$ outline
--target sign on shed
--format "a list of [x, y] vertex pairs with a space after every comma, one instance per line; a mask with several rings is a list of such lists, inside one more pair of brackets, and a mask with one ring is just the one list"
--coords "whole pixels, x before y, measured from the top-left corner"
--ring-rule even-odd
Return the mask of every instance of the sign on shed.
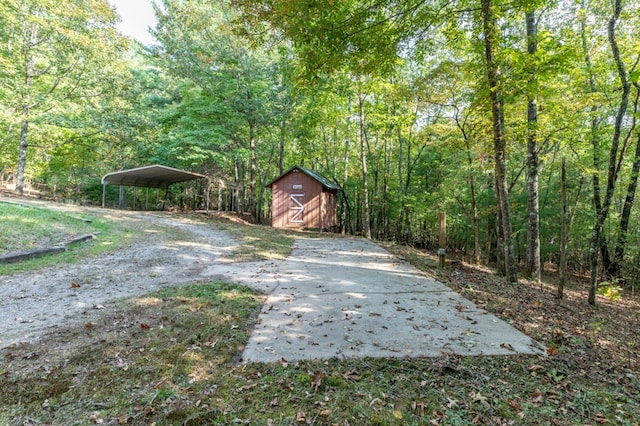
[[306, 228], [329, 229], [337, 224], [337, 194], [340, 187], [319, 173], [300, 166], [295, 166], [268, 184], [267, 187], [272, 189], [272, 227], [297, 227]]

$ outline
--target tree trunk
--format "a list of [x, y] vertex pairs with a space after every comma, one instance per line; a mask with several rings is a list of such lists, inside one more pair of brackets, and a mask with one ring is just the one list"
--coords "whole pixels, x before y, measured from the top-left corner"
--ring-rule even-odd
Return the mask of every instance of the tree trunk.
[[364, 101], [364, 97], [360, 92], [359, 97], [360, 136], [360, 155], [363, 180], [363, 207], [362, 228], [364, 236], [369, 239], [371, 238], [370, 216], [370, 212], [368, 188], [368, 179], [367, 160], [366, 143]]
[[[531, 280], [539, 283], [541, 279], [541, 269], [539, 223], [539, 198], [538, 179], [539, 171], [537, 119], [537, 78], [535, 64], [529, 70], [529, 87], [527, 95], [527, 185], [528, 198], [527, 256], [527, 274]], [[535, 63], [535, 56], [537, 52], [537, 25], [534, 11], [526, 12], [527, 49], [532, 64]]]
[[469, 181], [470, 188], [472, 199], [472, 226], [474, 238], [474, 248], [473, 261], [475, 265], [480, 265], [481, 253], [480, 236], [479, 221], [479, 217], [477, 205], [477, 200], [475, 184], [475, 180], [473, 175], [471, 175]]
[[342, 180], [343, 189], [342, 193], [344, 198], [343, 202], [347, 209], [343, 208], [341, 214], [342, 232], [343, 234], [352, 233], [353, 228], [351, 225], [351, 216], [347, 214], [349, 207], [346, 195], [346, 191], [344, 191], [344, 185], [346, 185], [349, 175], [349, 164], [351, 140], [351, 114], [352, 100], [349, 96], [348, 103], [348, 113], [346, 119], [346, 139], [344, 148], [343, 167], [343, 182]]
[[[635, 155], [632, 167], [630, 180], [628, 184], [627, 191], [620, 218], [618, 239], [614, 254], [614, 259], [610, 268], [611, 275], [615, 278], [622, 279], [622, 268], [627, 241], [627, 236], [629, 225], [630, 217], [635, 198], [638, 182], [638, 176], [640, 172], [640, 133], [636, 143]], [[636, 97], [634, 103], [634, 113], [633, 124], [628, 134], [629, 137], [635, 128], [637, 112], [638, 112], [638, 101], [640, 97], [640, 90], [636, 87]]]
[[483, 28], [485, 47], [486, 70], [489, 89], [492, 113], [493, 128], [496, 192], [500, 214], [504, 257], [505, 275], [511, 283], [517, 283], [517, 269], [514, 246], [512, 235], [512, 225], [506, 173], [506, 150], [503, 103], [499, 86], [499, 75], [498, 66], [495, 56], [497, 33], [494, 15], [492, 9], [492, 0], [482, 0]]
[[249, 205], [249, 211], [253, 224], [258, 220], [257, 209], [257, 200], [256, 193], [257, 183], [256, 185], [257, 177], [257, 165], [256, 152], [255, 129], [255, 124], [252, 119], [249, 122], [249, 137], [250, 159]]
[[[597, 213], [590, 244], [590, 280], [588, 300], [589, 304], [595, 305], [596, 299], [598, 263], [598, 249], [601, 245], [603, 228], [608, 215], [618, 176], [618, 152], [622, 126], [626, 113], [630, 88], [626, 67], [621, 57], [615, 34], [615, 28], [622, 9], [621, 0], [615, 0], [613, 13], [608, 24], [608, 37], [613, 58], [616, 65], [621, 87], [621, 95], [619, 107], [615, 117], [614, 132], [609, 153], [609, 164], [605, 197], [600, 208]], [[619, 154], [624, 156], [624, 151]]]
[[17, 173], [16, 186], [15, 190], [19, 195], [23, 195], [24, 191], [24, 186], [27, 156], [29, 123], [29, 119], [31, 110], [31, 86], [33, 78], [35, 74], [35, 59], [31, 50], [36, 44], [38, 40], [38, 25], [34, 23], [30, 26], [28, 36], [27, 45], [25, 63], [24, 95], [22, 111], [22, 116]]
[[564, 288], [567, 274], [567, 252], [568, 240], [567, 217], [566, 175], [566, 161], [563, 157], [562, 161], [561, 178], [561, 204], [562, 206], [561, 221], [560, 252], [559, 279], [556, 295], [557, 299], [563, 299]]
[[15, 191], [20, 195], [24, 195], [24, 187], [27, 152], [28, 145], [29, 113], [29, 108], [26, 104], [23, 108], [23, 117], [21, 127], [19, 150], [18, 162], [17, 177]]
[[278, 176], [281, 176], [284, 172], [284, 163], [285, 143], [286, 127], [285, 120], [282, 120], [280, 128], [279, 148], [278, 163], [278, 172], [279, 170]]
[[[598, 118], [595, 116], [600, 107], [594, 104], [591, 108], [592, 121], [591, 119], [591, 142], [593, 154], [593, 166], [594, 171], [592, 176], [593, 196], [593, 202], [596, 213], [600, 211], [602, 207], [601, 190], [599, 171], [601, 167], [600, 146], [598, 132]], [[581, 36], [584, 58], [589, 78], [589, 87], [591, 95], [597, 93], [597, 89], [595, 80], [595, 76], [586, 37], [586, 14], [583, 13], [580, 23], [581, 27]], [[606, 270], [611, 262], [610, 259], [608, 247], [606, 240], [601, 238], [599, 244], [598, 250], [599, 250]], [[586, 8], [583, 0], [581, 6], [582, 9]]]

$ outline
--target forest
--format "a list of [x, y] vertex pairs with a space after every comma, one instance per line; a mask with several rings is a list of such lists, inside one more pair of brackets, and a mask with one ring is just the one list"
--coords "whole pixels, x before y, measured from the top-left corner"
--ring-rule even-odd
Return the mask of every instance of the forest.
[[0, 185], [18, 193], [98, 205], [102, 195], [101, 176], [113, 171], [157, 163], [210, 176], [210, 189], [201, 185], [175, 185], [167, 196], [201, 209], [206, 191], [222, 194], [222, 208], [247, 214], [255, 223], [270, 224], [270, 193], [265, 185], [295, 164], [313, 169], [342, 186], [338, 231], [429, 249], [438, 249], [438, 213], [447, 213], [447, 250], [471, 262], [494, 265], [512, 283], [523, 277], [539, 282], [544, 271], [559, 272], [558, 298], [568, 274], [581, 274], [589, 279], [589, 302], [595, 304], [595, 294], [640, 286], [637, 190], [640, 167], [640, 130], [637, 126], [640, 70], [640, 5], [637, 0], [512, 0], [316, 0], [156, 0], [157, 27], [151, 30], [157, 42], [147, 47], [125, 37], [116, 28], [119, 17], [106, 0], [0, 0]]

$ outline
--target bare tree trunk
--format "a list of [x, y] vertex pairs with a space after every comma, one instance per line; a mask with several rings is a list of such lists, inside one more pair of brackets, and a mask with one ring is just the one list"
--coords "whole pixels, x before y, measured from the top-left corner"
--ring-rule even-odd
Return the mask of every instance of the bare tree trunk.
[[348, 215], [348, 201], [346, 198], [346, 191], [343, 190], [349, 176], [349, 164], [351, 140], [351, 105], [352, 107], [351, 97], [348, 98], [348, 110], [346, 120], [346, 138], [344, 150], [343, 165], [344, 169], [342, 179], [343, 189], [342, 193], [344, 198], [343, 202], [343, 206], [341, 214], [342, 232], [344, 234], [352, 232], [351, 219], [350, 215]]
[[[617, 68], [622, 91], [618, 111], [615, 118], [614, 131], [609, 156], [609, 164], [605, 197], [600, 208], [597, 213], [590, 244], [590, 279], [588, 303], [594, 305], [596, 301], [598, 263], [598, 249], [601, 244], [603, 227], [608, 215], [618, 176], [618, 152], [623, 121], [626, 114], [630, 89], [626, 67], [621, 57], [615, 34], [615, 28], [622, 9], [621, 0], [615, 0], [613, 13], [608, 24], [608, 36], [613, 58]], [[624, 156], [624, 151], [619, 154]]]
[[362, 226], [363, 232], [366, 238], [371, 238], [370, 215], [369, 197], [368, 190], [367, 152], [365, 147], [366, 143], [365, 122], [364, 97], [362, 93], [359, 93], [359, 100], [360, 134], [360, 155], [363, 180], [363, 213]]
[[19, 146], [18, 167], [15, 191], [20, 195], [24, 195], [24, 187], [26, 164], [28, 141], [29, 117], [29, 108], [26, 104], [23, 108], [23, 117], [21, 125], [20, 142]]
[[31, 103], [31, 86], [33, 78], [35, 74], [35, 59], [31, 51], [32, 47], [36, 45], [38, 37], [38, 26], [35, 22], [29, 29], [27, 44], [27, 48], [25, 51], [26, 58], [25, 65], [24, 95], [22, 111], [22, 117], [17, 170], [16, 191], [19, 195], [23, 195], [24, 191], [24, 186], [27, 156], [29, 124], [29, 119], [32, 106]]
[[485, 43], [485, 52], [487, 79], [488, 80], [492, 114], [493, 128], [496, 190], [500, 214], [503, 243], [505, 274], [510, 283], [517, 283], [517, 269], [514, 246], [512, 235], [512, 225], [506, 173], [506, 150], [503, 103], [499, 86], [499, 73], [495, 55], [497, 33], [494, 15], [492, 9], [492, 0], [482, 0], [483, 32]]
[[258, 219], [256, 190], [257, 186], [257, 168], [256, 149], [255, 128], [255, 124], [252, 119], [249, 122], [249, 143], [250, 153], [249, 190], [249, 211], [253, 223], [256, 223]]
[[567, 209], [566, 178], [566, 161], [563, 157], [562, 161], [561, 178], [561, 202], [562, 206], [561, 221], [560, 253], [559, 275], [559, 279], [556, 296], [559, 299], [563, 299], [567, 273], [567, 252], [568, 242]]
[[[616, 278], [622, 279], [622, 268], [627, 241], [627, 237], [631, 212], [634, 204], [638, 182], [638, 176], [640, 172], [640, 134], [638, 134], [638, 138], [636, 142], [635, 156], [633, 162], [630, 180], [628, 184], [627, 191], [620, 218], [618, 239], [614, 254], [614, 258], [610, 270], [611, 275]], [[634, 108], [633, 123], [630, 129], [627, 137], [629, 138], [635, 129], [636, 123], [636, 118], [638, 110], [638, 103], [640, 96], [640, 92], [636, 83], [636, 96], [634, 102]]]
[[279, 149], [278, 164], [278, 169], [279, 173], [278, 176], [281, 176], [284, 172], [284, 160], [285, 144], [285, 140], [286, 128], [285, 121], [283, 120], [280, 127]]
[[479, 225], [479, 217], [477, 205], [477, 198], [475, 184], [475, 179], [472, 174], [469, 179], [469, 182], [472, 199], [472, 226], [474, 237], [474, 248], [473, 261], [475, 265], [479, 265], [481, 257], [480, 232]]
[[[537, 117], [537, 88], [528, 91], [527, 98], [527, 188], [528, 195], [527, 260], [526, 272], [530, 279], [539, 283], [541, 279], [540, 241], [539, 220], [539, 198], [538, 179], [539, 171]], [[527, 49], [532, 63], [535, 63], [535, 56], [537, 52], [537, 26], [535, 12], [526, 12]], [[532, 65], [529, 71], [529, 85], [535, 87], [537, 78], [535, 65]]]
[[[591, 140], [594, 171], [592, 175], [593, 197], [593, 202], [596, 213], [600, 211], [602, 207], [601, 190], [599, 171], [601, 167], [600, 146], [598, 131], [598, 119], [595, 114], [600, 108], [594, 104], [591, 108], [592, 121], [591, 119]], [[582, 18], [580, 22], [581, 28], [581, 35], [584, 58], [589, 78], [589, 87], [591, 95], [597, 93], [597, 89], [596, 85], [594, 72], [590, 54], [590, 50], [587, 44], [586, 33], [586, 13], [581, 13]], [[603, 263], [606, 270], [611, 262], [608, 247], [606, 240], [601, 238], [598, 249], [602, 257]], [[585, 8], [584, 0], [582, 0], [581, 9]]]

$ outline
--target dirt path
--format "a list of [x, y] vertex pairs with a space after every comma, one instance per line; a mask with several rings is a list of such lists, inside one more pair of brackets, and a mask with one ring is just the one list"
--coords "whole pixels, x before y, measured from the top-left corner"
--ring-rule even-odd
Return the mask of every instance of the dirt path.
[[[35, 341], [41, 334], [66, 326], [73, 321], [88, 322], [103, 309], [109, 309], [110, 304], [119, 299], [147, 293], [163, 287], [219, 279], [241, 283], [245, 282], [261, 283], [265, 280], [264, 288], [269, 289], [269, 278], [274, 275], [266, 270], [274, 267], [273, 262], [246, 263], [234, 263], [230, 253], [237, 244], [226, 232], [214, 229], [184, 217], [159, 214], [148, 214], [117, 212], [119, 219], [138, 223], [137, 227], [150, 235], [145, 240], [108, 255], [87, 259], [81, 263], [72, 265], [64, 264], [37, 271], [8, 276], [0, 276], [0, 347]], [[57, 207], [77, 211], [79, 207], [67, 206]], [[168, 227], [181, 232], [167, 232]], [[146, 230], [144, 224], [150, 224]]]

